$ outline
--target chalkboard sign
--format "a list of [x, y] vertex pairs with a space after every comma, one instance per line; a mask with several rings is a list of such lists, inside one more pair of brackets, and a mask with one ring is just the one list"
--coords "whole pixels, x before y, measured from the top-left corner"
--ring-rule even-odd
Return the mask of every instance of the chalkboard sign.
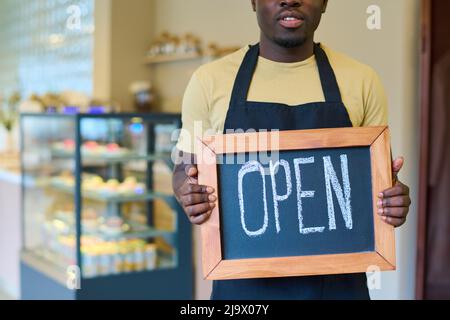
[[202, 227], [203, 266], [205, 279], [230, 279], [276, 277], [364, 272], [373, 267], [383, 270], [395, 270], [394, 228], [383, 222], [377, 213], [377, 194], [391, 186], [391, 159], [388, 127], [371, 128], [352, 128], [218, 135], [199, 141], [199, 151], [197, 157], [199, 172], [199, 183], [214, 187], [218, 198], [217, 205], [210, 218]]

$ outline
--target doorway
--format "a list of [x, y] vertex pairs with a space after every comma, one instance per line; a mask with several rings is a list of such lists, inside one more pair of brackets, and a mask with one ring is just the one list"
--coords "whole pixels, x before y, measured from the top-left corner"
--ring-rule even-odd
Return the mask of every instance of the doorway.
[[422, 68], [421, 91], [422, 95], [421, 108], [421, 145], [418, 236], [416, 296], [419, 299], [450, 299], [450, 244], [450, 132], [449, 127], [450, 115], [450, 21], [447, 16], [450, 11], [450, 0], [422, 0]]

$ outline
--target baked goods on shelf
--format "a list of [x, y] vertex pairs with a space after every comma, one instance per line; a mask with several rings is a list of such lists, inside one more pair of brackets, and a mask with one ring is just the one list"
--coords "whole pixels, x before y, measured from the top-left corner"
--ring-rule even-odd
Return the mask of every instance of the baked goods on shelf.
[[99, 229], [101, 233], [105, 235], [105, 236], [116, 237], [122, 235], [122, 234], [127, 232], [131, 229], [129, 225], [125, 223], [123, 219], [119, 217], [110, 217], [106, 219], [102, 219], [102, 222]]
[[[153, 243], [149, 243], [143, 239], [120, 239], [107, 241], [96, 235], [83, 235], [81, 238], [81, 248], [84, 277], [88, 278], [103, 275], [120, 274], [118, 273], [150, 270], [154, 270], [157, 266], [157, 246]], [[47, 221], [43, 226], [43, 235], [49, 245], [41, 253], [44, 258], [50, 259], [54, 262], [62, 266], [73, 265], [76, 260], [76, 240], [73, 234], [65, 234], [58, 225], [53, 221]]]
[[[81, 151], [82, 155], [86, 157], [122, 157], [130, 154], [131, 153], [129, 149], [122, 147], [116, 143], [101, 144], [95, 141], [87, 141], [82, 144]], [[71, 139], [67, 139], [60, 142], [56, 142], [52, 144], [52, 149], [54, 153], [58, 154], [73, 154], [75, 151], [75, 141]]]
[[[146, 191], [146, 187], [144, 183], [138, 182], [137, 178], [132, 176], [128, 177], [122, 182], [116, 179], [104, 180], [101, 176], [90, 174], [83, 174], [82, 179], [82, 190], [84, 191], [106, 196], [135, 195], [143, 195]], [[74, 187], [75, 183], [75, 179], [72, 173], [67, 171], [64, 171], [59, 175], [52, 178], [53, 185], [68, 188]]]

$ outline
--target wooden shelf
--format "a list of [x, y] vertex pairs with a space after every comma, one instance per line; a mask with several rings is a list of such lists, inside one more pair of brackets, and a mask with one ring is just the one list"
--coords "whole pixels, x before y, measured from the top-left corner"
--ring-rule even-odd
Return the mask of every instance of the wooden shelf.
[[199, 59], [205, 57], [198, 53], [191, 53], [189, 54], [181, 54], [165, 55], [150, 57], [146, 57], [145, 60], [145, 64], [151, 65], [152, 64], [158, 64], [172, 62], [183, 61], [194, 60]]
[[[134, 194], [127, 195], [113, 194], [104, 194], [100, 192], [82, 190], [82, 198], [98, 201], [112, 203], [140, 202], [150, 201], [156, 199], [167, 199], [174, 196], [173, 195], [156, 192], [146, 192], [142, 195]], [[51, 182], [49, 186], [57, 190], [64, 192], [68, 194], [75, 194], [75, 186], [68, 186], [53, 182]]]
[[[23, 250], [20, 255], [22, 263], [37, 270], [60, 284], [66, 286], [67, 280], [67, 275], [66, 270], [68, 266], [60, 262], [55, 262], [59, 256], [55, 255], [54, 259], [49, 260], [40, 255], [39, 253], [31, 250]], [[92, 277], [82, 276], [85, 279], [113, 277], [128, 274], [141, 274], [151, 272], [156, 272], [162, 270], [177, 268], [177, 261], [175, 257], [162, 256], [158, 249], [157, 256], [157, 263], [154, 269], [152, 270], [131, 271], [127, 272], [123, 271], [117, 274], [100, 275], [90, 276]]]
[[197, 53], [191, 53], [193, 54], [173, 55], [165, 55], [153, 57], [146, 57], [145, 60], [145, 64], [149, 65], [153, 65], [166, 63], [175, 62], [189, 61], [198, 60], [202, 59], [205, 62], [211, 61], [220, 58], [224, 56], [225, 55], [216, 56], [208, 55], [204, 55]]
[[[93, 162], [102, 163], [123, 163], [131, 161], [142, 161], [142, 160], [154, 162], [160, 160], [166, 161], [171, 161], [171, 153], [166, 152], [164, 153], [156, 153], [147, 155], [143, 155], [132, 153], [121, 155], [107, 155], [109, 154], [101, 155], [86, 155], [82, 153], [81, 155], [83, 163], [87, 161], [91, 163]], [[74, 159], [75, 157], [75, 152], [56, 150], [52, 150], [51, 154], [53, 158]]]
[[97, 237], [102, 239], [106, 241], [118, 241], [122, 239], [143, 239], [159, 237], [174, 236], [176, 232], [172, 230], [160, 230], [149, 226], [146, 230], [140, 231], [135, 231], [125, 232], [115, 235], [109, 235], [103, 232], [98, 232], [94, 233], [84, 232], [83, 234]]

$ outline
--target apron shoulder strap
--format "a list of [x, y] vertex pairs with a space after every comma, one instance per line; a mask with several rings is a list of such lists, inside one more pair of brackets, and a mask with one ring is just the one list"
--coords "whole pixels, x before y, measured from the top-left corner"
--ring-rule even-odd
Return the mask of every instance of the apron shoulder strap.
[[230, 106], [238, 106], [247, 101], [248, 94], [252, 80], [256, 67], [258, 60], [260, 50], [259, 49], [259, 43], [250, 47], [245, 56], [236, 77], [231, 97]]
[[325, 52], [321, 47], [320, 44], [315, 44], [314, 49], [315, 54], [319, 72], [321, 82], [326, 102], [342, 102], [342, 98], [334, 71]]

